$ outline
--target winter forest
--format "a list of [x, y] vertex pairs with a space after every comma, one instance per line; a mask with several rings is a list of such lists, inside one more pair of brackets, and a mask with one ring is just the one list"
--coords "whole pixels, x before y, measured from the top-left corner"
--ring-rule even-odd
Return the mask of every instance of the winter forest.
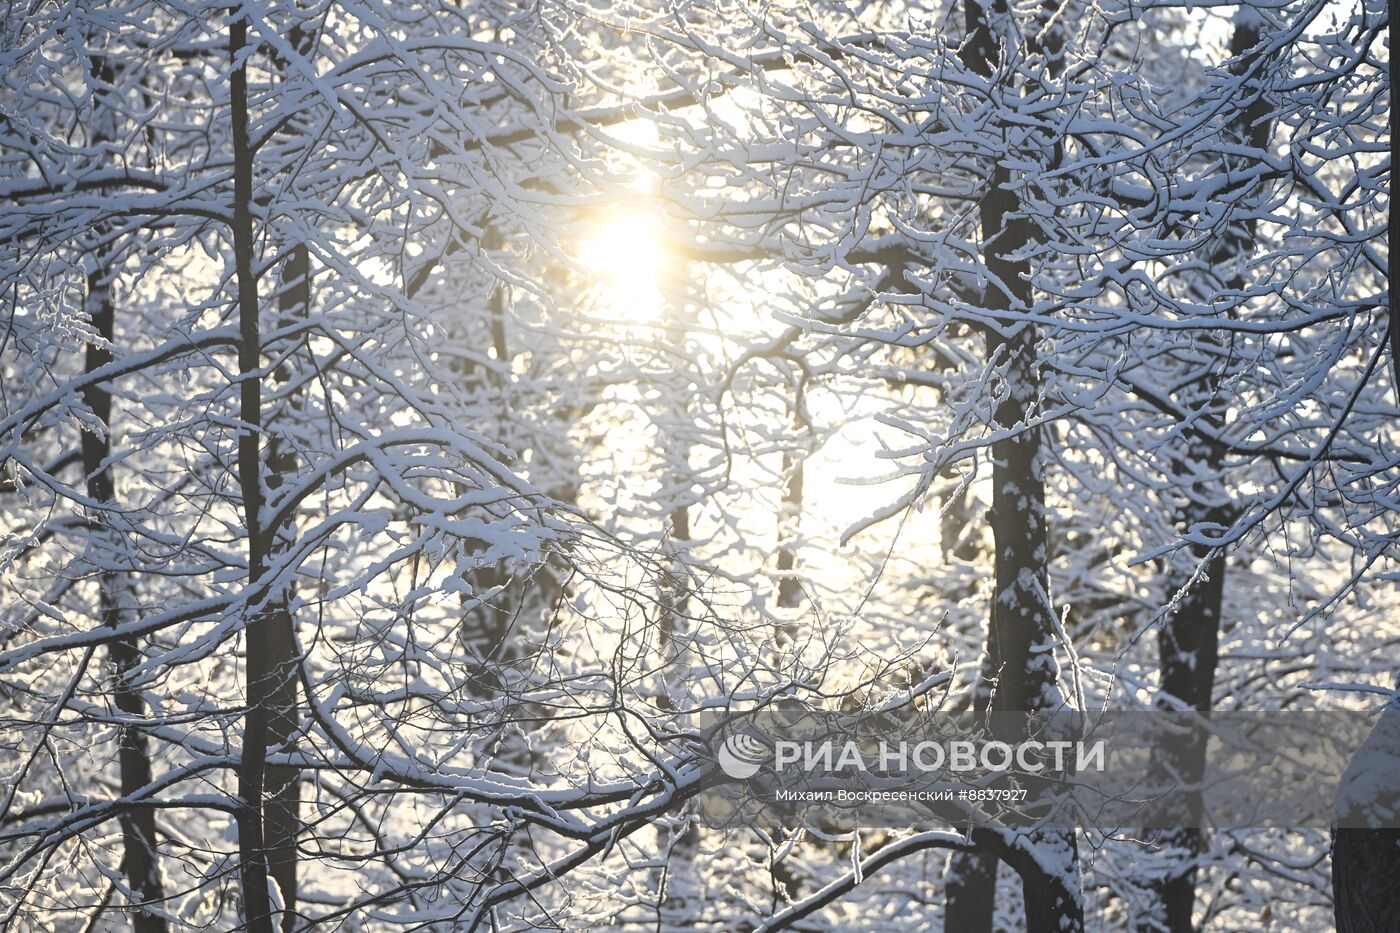
[[[707, 822], [702, 797], [727, 780], [707, 748], [708, 722], [782, 702], [827, 711], [1374, 711], [1397, 704], [1400, 633], [1400, 324], [1391, 293], [1389, 11], [1375, 0], [227, 0], [7, 0], [0, 35], [0, 926], [17, 931], [949, 931], [1394, 931], [1400, 928], [1400, 831], [1286, 827], [1157, 829]], [[1207, 752], [1194, 746], [1176, 765], [1188, 779]]]

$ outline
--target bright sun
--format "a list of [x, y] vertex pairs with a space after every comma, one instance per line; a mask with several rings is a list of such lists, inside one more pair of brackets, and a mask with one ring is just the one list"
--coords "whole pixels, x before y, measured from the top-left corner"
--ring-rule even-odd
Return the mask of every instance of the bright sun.
[[662, 314], [661, 273], [665, 258], [657, 224], [645, 215], [630, 210], [605, 219], [583, 243], [579, 257], [588, 272], [603, 289], [603, 303], [608, 312], [624, 323], [642, 323], [655, 319]]

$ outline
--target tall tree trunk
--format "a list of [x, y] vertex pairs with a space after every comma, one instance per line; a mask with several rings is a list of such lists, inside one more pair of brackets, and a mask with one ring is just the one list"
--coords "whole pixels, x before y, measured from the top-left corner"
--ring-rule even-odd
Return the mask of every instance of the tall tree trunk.
[[[282, 929], [290, 933], [297, 920], [298, 866], [296, 844], [300, 826], [300, 769], [288, 765], [267, 765], [265, 770], [264, 831], [269, 873], [277, 885], [283, 902]], [[268, 603], [267, 649], [269, 653], [270, 701], [267, 744], [290, 751], [300, 724], [299, 695], [299, 669], [301, 661], [296, 645], [295, 622], [290, 606], [293, 595], [290, 586], [273, 594]], [[281, 269], [278, 297], [278, 326], [288, 326], [306, 317], [310, 311], [312, 292], [310, 253], [304, 242], [293, 243]], [[302, 407], [299, 393], [285, 398], [277, 418], [282, 427], [269, 424], [265, 465], [267, 490], [273, 495], [297, 475], [300, 464], [295, 448], [285, 437], [287, 427], [295, 428]], [[295, 525], [290, 520], [285, 526], [266, 529], [269, 560], [286, 551], [294, 535]], [[309, 54], [313, 37], [296, 21], [288, 31], [288, 43], [301, 56]], [[295, 365], [285, 361], [273, 375], [273, 387], [295, 378]], [[273, 64], [285, 76], [291, 73], [291, 64], [276, 56]]]
[[[269, 870], [280, 891], [284, 906], [281, 924], [285, 932], [294, 928], [298, 880], [296, 842], [300, 824], [300, 769], [290, 765], [267, 765], [265, 772], [264, 830]], [[288, 751], [299, 729], [299, 656], [294, 632], [295, 621], [290, 610], [291, 591], [285, 589], [273, 595], [268, 605], [267, 647], [271, 682], [267, 740], [269, 747], [285, 747]], [[284, 264], [278, 308], [284, 324], [306, 315], [311, 297], [309, 252], [304, 244], [296, 244]], [[295, 477], [300, 463], [295, 451], [279, 432], [269, 431], [266, 459], [266, 486], [271, 494]], [[267, 528], [269, 558], [274, 558], [286, 549], [293, 528]], [[296, 397], [285, 399], [284, 419], [294, 420], [300, 406]], [[292, 377], [290, 371], [274, 374], [279, 380]]]
[[[1053, 610], [1049, 604], [1048, 555], [1040, 429], [1030, 426], [1040, 394], [1037, 329], [1030, 321], [1011, 325], [992, 323], [985, 329], [989, 364], [1005, 366], [1005, 382], [994, 415], [998, 427], [1015, 432], [993, 444], [991, 527], [993, 532], [995, 576], [986, 652], [986, 708], [996, 712], [1038, 712], [1060, 705]], [[991, 277], [983, 302], [989, 311], [1024, 311], [1034, 304], [1030, 265], [1024, 254], [1036, 237], [1032, 223], [1020, 214], [1019, 196], [1009, 188], [1013, 176], [1003, 161], [993, 166], [979, 209], [984, 262]], [[1024, 860], [1017, 868], [1022, 881], [1027, 927], [1033, 933], [1077, 933], [1085, 927], [1074, 831], [1038, 831], [1032, 841], [1053, 858]], [[995, 865], [984, 861], [952, 865], [947, 893], [945, 928], [962, 933], [990, 930], [995, 888]], [[983, 77], [996, 81], [998, 65], [997, 20], [1010, 20], [1012, 13], [1003, 0], [964, 0], [966, 38], [960, 54], [966, 66]], [[1045, 36], [1044, 44], [1031, 50], [1044, 56], [1044, 69], [1058, 70], [1058, 38], [1049, 24], [1055, 6], [1046, 4], [1034, 35]]]
[[[945, 930], [989, 933], [993, 929], [998, 863], [998, 858], [986, 852], [972, 850], [950, 852], [944, 878], [946, 909]], [[981, 519], [972, 515], [970, 488], [956, 488], [944, 508], [940, 523], [942, 558], [946, 564], [955, 561], [972, 562], [978, 558], [977, 535], [969, 532], [968, 526]], [[990, 699], [990, 689], [1000, 662], [984, 649], [981, 669], [974, 687], [973, 708], [978, 713], [986, 712]], [[971, 595], [969, 589], [962, 595]]]
[[[1168, 571], [1166, 589], [1179, 600], [1158, 630], [1160, 686], [1156, 704], [1160, 709], [1207, 711], [1212, 708], [1226, 570], [1225, 553], [1193, 543], [1189, 566]], [[1137, 922], [1140, 933], [1192, 933], [1195, 881], [1202, 839], [1199, 827], [1202, 805], [1198, 794], [1190, 791], [1181, 798], [1182, 809], [1174, 815], [1183, 825], [1153, 833], [1154, 840], [1172, 859], [1166, 870], [1147, 882], [1152, 909]], [[1199, 524], [1229, 526], [1235, 515], [1220, 478], [1226, 451], [1220, 442], [1195, 436], [1183, 440], [1181, 453], [1172, 461], [1176, 476], [1196, 475], [1178, 519], [1184, 532]], [[1253, 247], [1255, 224], [1248, 221], [1230, 226], [1209, 255], [1209, 268], [1224, 272], [1223, 291], [1239, 292], [1246, 285], [1243, 268]], [[1212, 368], [1190, 381], [1176, 397], [1184, 410], [1208, 412], [1207, 423], [1218, 432], [1226, 419], [1218, 369]], [[1206, 749], [1203, 735], [1196, 741], [1184, 741], [1172, 749], [1154, 749], [1154, 773], [1177, 773], [1186, 784], [1194, 784], [1204, 776]], [[1230, 128], [1230, 136], [1257, 150], [1266, 147], [1272, 130], [1262, 93], [1255, 88], [1256, 98], [1243, 107]], [[1230, 48], [1234, 74], [1243, 74], [1249, 64], [1244, 56], [1260, 42], [1259, 17], [1251, 12], [1235, 22]], [[1201, 338], [1208, 344], [1206, 356], [1224, 367], [1227, 349], [1213, 333]], [[1212, 294], [1198, 296], [1208, 302]]]
[[[118, 728], [118, 758], [120, 795], [127, 798], [149, 784], [153, 775], [145, 736], [139, 724], [147, 712], [144, 699], [129, 674], [141, 661], [141, 649], [132, 639], [119, 639], [111, 643], [109, 650], [113, 671], [113, 700], [123, 719]], [[136, 901], [132, 906], [132, 927], [135, 933], [166, 933], [166, 920], [152, 907], [164, 899], [158, 864], [154, 807], [124, 809], [119, 817], [123, 844], [122, 868]], [[111, 465], [111, 391], [101, 383], [92, 383], [83, 390], [84, 401], [101, 427], [84, 427], [81, 436], [81, 451], [88, 497], [105, 508], [116, 506]], [[87, 313], [96, 337], [86, 346], [85, 371], [90, 373], [113, 361], [115, 311], [111, 286], [114, 271], [110, 249], [98, 248], [87, 277]], [[103, 624], [114, 628], [120, 624], [120, 590], [124, 583], [123, 575], [111, 568], [116, 549], [107, 515], [101, 510], [91, 517], [95, 535], [104, 539], [97, 547], [99, 562], [105, 565], [99, 575], [99, 611]], [[93, 142], [99, 146], [112, 142], [113, 114], [101, 103], [116, 81], [116, 71], [104, 57], [93, 57], [91, 73], [98, 85], [93, 118]]]
[[[273, 531], [262, 527], [263, 491], [261, 369], [261, 338], [253, 224], [253, 153], [250, 135], [246, 60], [248, 17], [236, 7], [230, 11], [229, 33], [231, 134], [233, 157], [232, 233], [239, 328], [240, 420], [237, 467], [248, 545], [248, 587], [251, 592], [261, 583], [272, 553]], [[246, 703], [242, 754], [238, 770], [240, 875], [245, 927], [251, 933], [274, 933], [273, 907], [269, 885], [270, 857], [265, 816], [269, 786], [266, 751], [283, 729], [281, 711], [295, 700], [295, 683], [289, 681], [278, 660], [286, 656], [285, 640], [290, 634], [286, 609], [277, 595], [264, 595], [251, 606], [245, 624], [245, 679]], [[287, 867], [278, 854], [278, 871], [285, 876]], [[284, 827], [273, 824], [272, 833], [284, 832]]]
[[[139, 723], [147, 711], [141, 692], [130, 680], [130, 673], [141, 661], [141, 649], [132, 639], [117, 639], [109, 648], [114, 673], [113, 700], [123, 719], [118, 731], [120, 794], [129, 797], [151, 782], [152, 772], [146, 739]], [[132, 925], [136, 933], [164, 933], [168, 926], [160, 914], [144, 905], [158, 905], [164, 898], [157, 860], [155, 809], [141, 806], [124, 810], [119, 818], [123, 842], [122, 866], [133, 894], [139, 899], [132, 908]], [[84, 428], [81, 445], [89, 499], [107, 505], [114, 502], [114, 489], [110, 465], [111, 394], [102, 384], [91, 384], [83, 390], [84, 400], [103, 427], [99, 430]], [[102, 255], [88, 278], [88, 308], [97, 339], [88, 344], [85, 363], [88, 373], [112, 361], [108, 346], [113, 339], [114, 311], [110, 288], [111, 271]], [[124, 577], [114, 570], [104, 567], [99, 576], [100, 613], [104, 625], [115, 627], [120, 624], [120, 590]], [[96, 515], [93, 519], [100, 535], [110, 535], [105, 516]], [[100, 561], [114, 560], [113, 554], [100, 554]]]

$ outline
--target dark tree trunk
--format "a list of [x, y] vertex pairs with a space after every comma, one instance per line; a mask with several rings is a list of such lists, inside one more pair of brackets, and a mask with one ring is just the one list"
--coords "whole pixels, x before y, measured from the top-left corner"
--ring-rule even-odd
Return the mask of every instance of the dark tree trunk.
[[[270, 873], [281, 893], [285, 909], [281, 923], [285, 932], [294, 927], [298, 881], [296, 842], [300, 824], [300, 769], [291, 766], [267, 765], [265, 773], [264, 829]], [[272, 682], [269, 701], [268, 746], [291, 749], [300, 724], [299, 697], [300, 656], [296, 644], [294, 618], [290, 610], [291, 591], [276, 592], [268, 606], [267, 646], [270, 656], [268, 665]], [[304, 244], [296, 244], [284, 264], [278, 308], [284, 325], [307, 314], [311, 297], [309, 252]], [[298, 472], [300, 458], [279, 432], [269, 432], [266, 460], [266, 486], [272, 495]], [[294, 528], [268, 528], [269, 559], [284, 551]], [[300, 407], [297, 397], [285, 399], [281, 420], [295, 421]], [[279, 381], [292, 377], [291, 371], [275, 373]]]
[[[263, 487], [261, 374], [261, 338], [253, 224], [253, 153], [250, 135], [246, 59], [248, 19], [243, 11], [233, 8], [229, 24], [231, 142], [233, 151], [232, 231], [239, 330], [240, 418], [242, 425], [238, 439], [237, 469], [248, 544], [248, 586], [251, 593], [262, 583], [272, 551], [272, 534], [262, 526]], [[286, 655], [286, 608], [275, 594], [255, 598], [245, 622], [245, 686], [247, 707], [244, 718], [243, 748], [238, 769], [240, 874], [245, 928], [252, 933], [273, 933], [274, 923], [269, 878], [271, 864], [265, 815], [268, 787], [267, 751], [283, 728], [277, 711], [294, 702], [295, 689], [288, 690], [279, 660]], [[287, 866], [279, 861], [278, 870], [285, 875]]]
[[[150, 783], [152, 774], [146, 739], [138, 723], [147, 712], [144, 700], [128, 673], [141, 662], [141, 649], [130, 639], [114, 640], [109, 650], [113, 668], [113, 699], [123, 718], [118, 730], [120, 794], [129, 797]], [[124, 810], [119, 818], [124, 846], [122, 867], [138, 902], [133, 904], [132, 921], [135, 933], [164, 933], [167, 924], [159, 914], [142, 906], [158, 904], [164, 897], [157, 864], [155, 810], [149, 806]], [[111, 394], [105, 387], [97, 383], [84, 389], [84, 400], [104, 428], [103, 433], [84, 429], [81, 443], [88, 497], [107, 506], [115, 499], [109, 459], [111, 454], [110, 435], [105, 432], [111, 421]], [[88, 300], [93, 327], [99, 340], [88, 344], [85, 365], [90, 373], [113, 359], [107, 347], [113, 336], [114, 311], [108, 279], [111, 271], [100, 258], [97, 270], [88, 275]], [[119, 592], [123, 576], [105, 567], [99, 575], [100, 614], [104, 625], [115, 627], [120, 623]], [[110, 535], [104, 516], [93, 516], [99, 534]], [[103, 552], [98, 558], [105, 562], [115, 557]]]
[[[132, 639], [118, 639], [108, 648], [113, 670], [113, 700], [123, 719], [117, 731], [120, 796], [129, 797], [150, 783], [152, 773], [146, 738], [139, 724], [147, 710], [139, 688], [130, 681], [130, 673], [141, 661], [141, 649]], [[122, 867], [136, 900], [131, 909], [132, 927], [135, 933], [163, 933], [168, 928], [163, 916], [145, 905], [158, 905], [164, 898], [158, 864], [154, 807], [124, 809], [119, 817], [123, 843]], [[86, 428], [81, 433], [81, 452], [88, 497], [105, 509], [116, 505], [110, 458], [112, 453], [110, 433], [112, 405], [111, 391], [99, 382], [84, 388], [84, 401], [102, 427], [99, 431]], [[99, 248], [87, 279], [87, 310], [96, 338], [86, 346], [85, 371], [90, 373], [111, 362], [116, 317], [110, 282], [114, 272], [110, 250]], [[99, 575], [99, 610], [103, 625], [114, 627], [120, 624], [120, 591], [124, 577], [110, 566], [117, 558], [110, 522], [101, 510], [90, 517], [96, 535], [104, 539], [96, 549], [99, 562], [105, 565]], [[99, 86], [93, 122], [93, 142], [100, 145], [111, 141], [111, 114], [103, 111], [101, 102], [116, 80], [116, 71], [103, 57], [92, 60], [92, 74]]]
[[[996, 424], [1015, 433], [993, 444], [992, 506], [989, 516], [993, 532], [995, 576], [985, 661], [986, 708], [995, 711], [1037, 712], [1059, 705], [1058, 671], [1054, 656], [1055, 622], [1049, 601], [1047, 536], [1040, 428], [1029, 426], [1040, 394], [1037, 328], [1028, 322], [1009, 325], [999, 321], [986, 327], [987, 356], [991, 365], [1006, 365], [1006, 378], [995, 411]], [[993, 167], [979, 207], [984, 262], [991, 277], [983, 301], [989, 311], [1023, 311], [1033, 305], [1030, 265], [1024, 254], [1036, 235], [1032, 223], [1020, 215], [1019, 196], [1007, 187], [1013, 181], [1010, 169], [1000, 162]], [[1037, 860], [1022, 860], [1016, 867], [1022, 881], [1028, 930], [1076, 933], [1084, 928], [1082, 897], [1077, 885], [1078, 865], [1074, 832], [1035, 832], [1033, 844], [1062, 851], [1063, 871], [1045, 870]], [[995, 890], [995, 864], [969, 859], [951, 866], [944, 928], [964, 933], [990, 931]], [[1004, 0], [964, 0], [966, 38], [960, 54], [966, 66], [993, 81], [998, 68], [997, 31], [992, 21], [1013, 16]], [[1058, 51], [1054, 28], [1045, 28], [1046, 43], [1032, 50], [1045, 56], [1045, 68], [1057, 69]], [[1054, 9], [1045, 7], [1045, 23]]]
[[[288, 933], [294, 928], [297, 918], [298, 872], [297, 839], [300, 829], [300, 769], [284, 765], [266, 765], [264, 779], [263, 823], [269, 873], [278, 887], [283, 903], [281, 926]], [[269, 686], [268, 747], [291, 751], [300, 727], [299, 690], [300, 657], [295, 636], [295, 621], [290, 608], [293, 594], [289, 585], [271, 595], [267, 609], [267, 638]], [[285, 398], [276, 419], [283, 427], [266, 424], [268, 438], [265, 459], [265, 485], [272, 496], [296, 476], [301, 463], [293, 446], [283, 435], [297, 423], [302, 405], [299, 393]], [[281, 270], [278, 300], [278, 327], [293, 324], [309, 315], [312, 296], [310, 252], [304, 243], [293, 243]], [[290, 519], [284, 526], [265, 529], [269, 562], [285, 551], [294, 537], [295, 525]], [[289, 45], [301, 56], [309, 53], [312, 36], [297, 22], [288, 32]], [[287, 361], [273, 373], [273, 388], [296, 377], [295, 366]], [[284, 75], [291, 71], [289, 64], [278, 57], [273, 62]]]
[[[265, 870], [276, 884], [282, 904], [280, 924], [285, 932], [293, 929], [297, 921], [298, 861], [296, 845], [300, 826], [300, 770], [292, 766], [265, 763], [267, 749], [290, 751], [300, 726], [298, 655], [290, 585], [273, 590], [247, 629], [249, 714], [243, 761], [249, 785], [261, 784], [260, 814]], [[300, 408], [299, 395], [285, 397], [275, 418], [262, 411], [259, 379], [248, 377], [262, 362], [258, 290], [252, 254], [252, 154], [248, 149], [246, 69], [236, 70], [231, 105], [234, 109], [235, 190], [234, 233], [241, 334], [242, 420], [267, 434], [265, 453], [259, 453], [258, 434], [249, 433], [240, 438], [239, 467], [248, 525], [250, 584], [288, 547], [294, 534], [294, 524], [263, 528], [248, 507], [250, 496], [261, 505], [263, 492], [255, 489], [260, 479], [271, 497], [297, 475], [300, 461], [292, 444], [272, 422], [293, 426]], [[277, 297], [279, 327], [291, 324], [308, 315], [311, 301], [311, 263], [305, 243], [293, 243], [283, 263]], [[297, 23], [288, 32], [289, 43], [300, 55], [309, 52], [311, 36]], [[295, 377], [295, 365], [285, 361], [270, 377], [274, 388]], [[230, 49], [243, 45], [247, 37], [236, 38], [231, 29], [246, 29], [246, 20], [231, 26]], [[279, 56], [273, 63], [284, 74], [291, 69]], [[261, 781], [252, 772], [261, 763]]]
[[[297, 839], [300, 829], [300, 769], [283, 765], [267, 765], [264, 777], [263, 821], [269, 873], [278, 886], [284, 908], [280, 925], [288, 933], [294, 928], [297, 918], [298, 872]], [[272, 595], [268, 605], [267, 645], [271, 683], [267, 746], [293, 751], [293, 742], [300, 728], [299, 689], [300, 657], [295, 638], [295, 621], [290, 608], [293, 593], [290, 585]], [[278, 327], [293, 324], [309, 315], [312, 297], [311, 260], [306, 243], [292, 243], [281, 271], [278, 296]], [[276, 419], [283, 427], [269, 425], [265, 468], [267, 489], [272, 496], [298, 474], [300, 463], [295, 448], [283, 435], [296, 426], [302, 407], [299, 393], [285, 398]], [[284, 526], [266, 529], [269, 561], [285, 551], [294, 537], [295, 525], [290, 519]], [[288, 43], [301, 56], [309, 54], [313, 36], [297, 22], [288, 30]], [[296, 377], [295, 366], [288, 361], [273, 374], [273, 388]], [[276, 56], [273, 64], [285, 75], [292, 71], [289, 63]], [[288, 354], [288, 360], [297, 360], [297, 354]]]
[[[1225, 567], [1224, 554], [1208, 555], [1193, 547], [1192, 554], [1197, 561], [1209, 558], [1204, 577], [1185, 590], [1177, 607], [1164, 622], [1158, 634], [1161, 669], [1160, 709], [1209, 711], [1218, 656], [1218, 636]], [[1198, 793], [1188, 792], [1179, 797], [1181, 810], [1176, 816], [1165, 815], [1165, 821], [1179, 820], [1183, 825], [1151, 832], [1152, 844], [1160, 846], [1171, 862], [1166, 871], [1150, 880], [1146, 886], [1160, 914], [1149, 914], [1139, 919], [1139, 933], [1192, 933], [1196, 870], [1202, 840], [1201, 831], [1194, 824], [1200, 820], [1201, 803]], [[1197, 784], [1205, 774], [1206, 743], [1184, 738], [1171, 749], [1154, 749], [1153, 773], [1174, 773], [1187, 785]], [[1174, 593], [1183, 586], [1168, 583]]]
[[948, 869], [945, 876], [945, 930], [972, 933], [989, 933], [993, 928], [998, 860], [995, 856], [982, 852], [959, 852], [950, 856]]
[[[120, 794], [129, 798], [152, 781], [152, 773], [146, 739], [138, 723], [146, 715], [146, 706], [140, 691], [130, 680], [129, 672], [141, 662], [141, 649], [130, 639], [114, 640], [109, 650], [114, 672], [113, 699], [123, 718], [118, 733]], [[157, 860], [155, 810], [150, 806], [123, 810], [119, 818], [123, 841], [122, 867], [138, 902], [132, 905], [132, 925], [136, 933], [164, 933], [168, 926], [160, 914], [143, 906], [159, 904], [164, 898]], [[115, 500], [109, 460], [111, 453], [110, 434], [84, 430], [81, 444], [89, 498], [107, 505]], [[100, 340], [110, 344], [113, 334], [114, 312], [108, 279], [111, 271], [99, 260], [98, 269], [88, 276], [88, 297], [93, 326]], [[100, 613], [104, 624], [115, 628], [120, 622], [119, 593], [121, 574], [105, 568], [99, 578]], [[111, 424], [111, 392], [97, 383], [84, 389], [85, 401], [104, 428]], [[86, 367], [89, 372], [109, 363], [113, 357], [104, 344], [89, 343], [86, 354]], [[109, 533], [104, 517], [94, 517], [101, 534]], [[113, 560], [112, 554], [101, 554], [101, 561]]]
[[[1189, 567], [1168, 573], [1166, 589], [1179, 600], [1158, 629], [1160, 676], [1159, 709], [1207, 711], [1212, 708], [1226, 572], [1225, 553], [1193, 543]], [[1153, 841], [1173, 858], [1167, 870], [1146, 885], [1157, 911], [1139, 919], [1139, 933], [1192, 933], [1196, 874], [1202, 840], [1200, 829], [1201, 805], [1199, 794], [1187, 793], [1180, 798], [1180, 813], [1167, 816], [1183, 825], [1153, 833]], [[1193, 435], [1172, 463], [1176, 476], [1198, 475], [1200, 479], [1191, 483], [1179, 520], [1183, 532], [1199, 524], [1228, 526], [1235, 518], [1219, 475], [1227, 453], [1220, 442]], [[1219, 432], [1226, 416], [1217, 367], [1225, 367], [1228, 350], [1213, 334], [1201, 338], [1208, 343], [1206, 370], [1188, 381], [1176, 398], [1184, 410], [1207, 412], [1206, 425]], [[1237, 292], [1246, 285], [1242, 267], [1253, 247], [1254, 223], [1232, 224], [1209, 255], [1210, 269], [1224, 272], [1223, 292]], [[1187, 784], [1199, 782], [1205, 771], [1206, 749], [1203, 735], [1200, 740], [1156, 751], [1155, 773], [1178, 773]], [[1242, 108], [1228, 135], [1254, 148], [1266, 147], [1271, 131], [1267, 104], [1256, 87], [1256, 98]], [[1246, 54], [1260, 42], [1260, 33], [1255, 19], [1235, 23], [1231, 44], [1234, 72], [1241, 75], [1248, 66]], [[1200, 365], [1187, 359], [1186, 367]]]

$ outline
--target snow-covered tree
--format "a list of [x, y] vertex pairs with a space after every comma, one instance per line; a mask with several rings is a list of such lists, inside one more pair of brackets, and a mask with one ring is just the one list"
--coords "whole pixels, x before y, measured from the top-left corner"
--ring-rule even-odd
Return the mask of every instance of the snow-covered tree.
[[[1389, 290], [1388, 12], [1372, 1], [1277, 0], [1247, 4], [934, 2], [632, 3], [252, 0], [231, 5], [35, 2], [0, 25], [0, 593], [0, 917], [26, 928], [187, 929], [698, 929], [1312, 929], [1331, 911], [1323, 834], [1200, 830], [1188, 796], [1180, 830], [1152, 835], [975, 825], [844, 828], [817, 816], [716, 828], [703, 820], [714, 722], [764, 709], [1015, 712], [1352, 706], [1393, 688], [1397, 459], [1395, 313]], [[1201, 746], [1168, 763], [1187, 776], [1204, 765]], [[1294, 916], [1262, 914], [1270, 899], [1295, 901]]]

